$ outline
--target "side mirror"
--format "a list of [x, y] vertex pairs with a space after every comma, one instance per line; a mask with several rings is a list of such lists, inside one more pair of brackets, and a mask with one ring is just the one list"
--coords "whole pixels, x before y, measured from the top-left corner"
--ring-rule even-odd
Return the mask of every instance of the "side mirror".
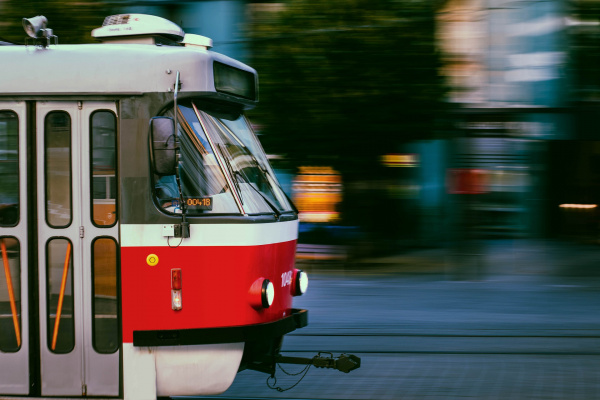
[[167, 175], [174, 175], [176, 172], [177, 159], [176, 150], [175, 126], [173, 118], [167, 117], [153, 117], [150, 121], [151, 160], [154, 173], [160, 176]]

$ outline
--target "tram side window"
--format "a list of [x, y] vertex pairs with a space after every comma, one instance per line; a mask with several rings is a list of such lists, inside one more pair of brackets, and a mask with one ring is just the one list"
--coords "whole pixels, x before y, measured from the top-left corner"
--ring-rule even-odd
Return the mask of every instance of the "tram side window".
[[116, 170], [116, 116], [111, 111], [101, 110], [93, 113], [90, 119], [90, 138], [92, 158], [91, 161], [91, 175], [92, 211], [93, 222], [96, 226], [103, 227], [107, 227], [114, 226], [117, 220], [117, 212], [116, 201], [117, 197]]
[[19, 157], [18, 150], [18, 118], [17, 114], [11, 111], [0, 111], [0, 226], [13, 226], [17, 225], [19, 218], [19, 182], [18, 175], [19, 171], [18, 162]]
[[72, 246], [71, 242], [65, 238], [53, 238], [48, 241], [46, 249], [47, 271], [47, 280], [46, 284], [47, 292], [47, 345], [52, 352], [61, 354], [68, 353], [74, 349], [75, 341], [74, 300]]
[[55, 111], [48, 114], [45, 121], [45, 162], [46, 184], [45, 192], [46, 194], [46, 221], [51, 227], [58, 228], [68, 227], [71, 223], [72, 219], [71, 152], [71, 120], [68, 113], [61, 111]]
[[0, 256], [2, 260], [3, 267], [0, 271], [0, 351], [5, 352], [15, 352], [19, 350], [21, 345], [21, 303], [20, 260], [20, 245], [17, 239], [10, 237], [0, 237]]
[[100, 237], [95, 240], [92, 245], [93, 263], [93, 345], [96, 351], [100, 353], [113, 353], [118, 350], [119, 344], [118, 314], [117, 313], [118, 306], [117, 275], [117, 246], [115, 240], [111, 238]]

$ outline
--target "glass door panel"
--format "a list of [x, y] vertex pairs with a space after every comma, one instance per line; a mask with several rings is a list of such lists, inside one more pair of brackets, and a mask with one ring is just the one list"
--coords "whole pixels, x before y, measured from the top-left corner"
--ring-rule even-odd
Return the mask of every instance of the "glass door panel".
[[85, 313], [83, 338], [86, 350], [84, 361], [87, 394], [91, 396], [119, 396], [120, 361], [119, 300], [118, 275], [119, 277], [118, 214], [118, 205], [117, 180], [118, 176], [117, 153], [117, 115], [115, 103], [103, 102], [84, 102], [82, 110], [81, 177], [81, 224], [85, 231], [83, 242], [85, 243], [83, 277], [84, 296], [82, 300]]
[[0, 237], [0, 254], [2, 266], [2, 273], [0, 273], [0, 352], [13, 353], [18, 352], [21, 347], [22, 340], [21, 329], [22, 324], [21, 299], [21, 287], [20, 280], [21, 276], [20, 255], [20, 245], [17, 239], [12, 237]]
[[37, 137], [38, 236], [39, 322], [40, 330], [39, 334], [41, 374], [41, 396], [79, 396], [85, 393], [85, 374], [83, 370], [84, 344], [82, 339], [84, 310], [81, 304], [83, 293], [82, 283], [83, 255], [83, 244], [80, 237], [79, 220], [81, 201], [78, 192], [80, 177], [80, 145], [81, 114], [77, 102], [38, 102], [36, 107]]
[[48, 241], [47, 246], [47, 325], [47, 343], [51, 352], [59, 354], [66, 354], [72, 351], [75, 345], [75, 331], [74, 308], [73, 265], [72, 244], [67, 238], [53, 238]]
[[38, 194], [38, 224], [39, 281], [46, 284], [40, 284], [40, 345], [42, 396], [118, 396], [120, 371], [119, 356], [120, 341], [118, 308], [119, 300], [118, 280], [119, 268], [118, 258], [117, 169], [117, 116], [115, 102], [39, 102], [37, 109], [37, 127], [43, 127], [43, 132], [38, 131], [38, 187], [43, 188]]
[[28, 264], [29, 260], [27, 227], [28, 223], [28, 198], [26, 193], [27, 173], [27, 148], [26, 103], [18, 101], [0, 101], [0, 394], [26, 395], [30, 391], [29, 371], [29, 354], [30, 348], [29, 339]]
[[95, 240], [92, 247], [93, 275], [93, 347], [98, 353], [109, 354], [116, 352], [120, 344], [119, 336], [117, 271], [118, 273], [117, 250], [117, 245], [115, 239], [108, 237], [100, 237]]

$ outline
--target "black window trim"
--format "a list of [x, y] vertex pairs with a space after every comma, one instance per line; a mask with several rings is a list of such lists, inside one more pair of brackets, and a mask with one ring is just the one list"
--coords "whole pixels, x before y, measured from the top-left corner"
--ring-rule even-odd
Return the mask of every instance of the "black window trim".
[[21, 172], [20, 165], [20, 159], [21, 155], [20, 146], [20, 134], [19, 123], [20, 125], [19, 114], [15, 110], [9, 109], [0, 109], [0, 115], [4, 113], [10, 113], [14, 114], [17, 120], [17, 148], [16, 146], [17, 154], [17, 186], [18, 184], [17, 193], [17, 203], [16, 207], [17, 211], [17, 218], [15, 224], [1, 224], [0, 222], [0, 227], [7, 228], [14, 227], [18, 226], [20, 222], [21, 200], [20, 195], [21, 181], [20, 176]]
[[[116, 113], [112, 110], [108, 109], [96, 109], [90, 114], [89, 125], [89, 171], [90, 211], [90, 220], [94, 227], [101, 228], [113, 228], [119, 221], [118, 207], [119, 191], [118, 178], [119, 174], [118, 145], [118, 121]], [[99, 225], [94, 221], [93, 186], [93, 126], [92, 122], [94, 115], [99, 112], [108, 112], [112, 114], [114, 118], [114, 128], [115, 138], [114, 142], [115, 160], [115, 186], [116, 186], [114, 195], [115, 199], [115, 220], [113, 224], [109, 225]]]
[[[63, 236], [52, 236], [46, 241], [45, 250], [45, 261], [46, 280], [45, 284], [46, 288], [46, 327], [47, 333], [46, 344], [48, 351], [54, 354], [69, 354], [76, 348], [76, 323], [75, 319], [76, 311], [76, 305], [74, 288], [75, 276], [75, 263], [73, 259], [74, 252], [73, 243], [70, 238]], [[71, 348], [65, 352], [53, 350], [51, 348], [54, 326], [51, 322], [50, 295], [50, 287], [49, 270], [50, 266], [49, 259], [49, 246], [52, 241], [59, 239], [66, 240], [71, 246], [70, 252], [71, 252], [69, 261], [71, 269], [71, 290], [73, 301], [73, 307], [72, 311], [73, 315], [73, 319], [72, 336], [73, 340]]]
[[[119, 312], [121, 304], [120, 293], [120, 248], [116, 239], [111, 236], [98, 236], [93, 239], [90, 250], [91, 258], [91, 280], [92, 278], [91, 287], [91, 310], [90, 310], [92, 318], [92, 345], [95, 351], [100, 354], [114, 354], [119, 350], [121, 341], [121, 316]], [[96, 337], [95, 298], [95, 287], [94, 283], [95, 273], [95, 267], [94, 246], [99, 239], [108, 239], [112, 240], [115, 246], [115, 275], [117, 310], [116, 308], [117, 316], [117, 340], [115, 349], [111, 351], [102, 351], [97, 348]]]
[[[18, 282], [20, 287], [19, 290], [19, 298], [14, 300], [18, 305], [18, 323], [20, 328], [21, 340], [21, 344], [15, 349], [4, 349], [0, 348], [0, 351], [6, 353], [15, 353], [19, 352], [22, 347], [23, 341], [26, 340], [23, 335], [22, 297], [23, 293], [20, 275], [22, 271], [21, 258], [21, 243], [18, 237], [8, 235], [0, 235], [0, 241], [6, 239], [11, 239], [15, 240], [18, 247], [18, 269], [19, 273]], [[15, 278], [13, 275], [11, 278], [14, 287]], [[0, 254], [0, 263], [2, 263], [2, 254]], [[12, 317], [10, 321], [12, 324]], [[0, 274], [4, 274], [1, 271]]]
[[[44, 187], [45, 195], [44, 201], [45, 215], [45, 220], [48, 226], [55, 229], [62, 229], [70, 227], [73, 222], [73, 182], [72, 159], [73, 148], [72, 150], [72, 140], [73, 130], [71, 114], [67, 111], [63, 110], [54, 110], [47, 113], [44, 118], [44, 169], [45, 189]], [[48, 162], [47, 152], [48, 148], [47, 144], [48, 134], [47, 127], [48, 117], [53, 114], [60, 114], [60, 113], [68, 115], [69, 121], [69, 217], [69, 223], [65, 225], [52, 225], [49, 220], [48, 197], [48, 191], [49, 187], [48, 180]]]

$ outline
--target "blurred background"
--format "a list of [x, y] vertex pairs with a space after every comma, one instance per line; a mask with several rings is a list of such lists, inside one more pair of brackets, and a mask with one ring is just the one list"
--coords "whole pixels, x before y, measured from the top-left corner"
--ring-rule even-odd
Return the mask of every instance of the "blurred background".
[[331, 0], [255, 1], [233, 0], [191, 1], [138, 0], [88, 1], [0, 0], [0, 41], [24, 43], [21, 18], [44, 14], [61, 43], [92, 43], [91, 29], [101, 26], [105, 16], [120, 13], [146, 13], [168, 18], [188, 32], [213, 38], [214, 50], [248, 63], [259, 72], [260, 106], [248, 113], [283, 186], [301, 213], [297, 265], [311, 273], [310, 289], [294, 306], [310, 310], [310, 326], [286, 336], [283, 353], [312, 357], [319, 349], [361, 355], [364, 364], [349, 376], [331, 371], [312, 371], [300, 385], [294, 386], [303, 375], [281, 378], [278, 385], [295, 390], [283, 393], [268, 390], [264, 374], [244, 370], [223, 396], [227, 398], [412, 399], [507, 398], [600, 399], [600, 320], [597, 316], [600, 292], [600, 133], [600, 0]]
[[447, 248], [458, 254], [477, 253], [488, 240], [548, 239], [597, 245], [599, 240], [600, 134], [596, 120], [600, 106], [600, 0], [507, 1], [503, 0], [339, 0], [251, 1], [237, 0], [191, 1], [133, 0], [93, 1], [78, 0], [44, 1], [0, 0], [0, 41], [24, 43], [21, 18], [44, 14], [62, 43], [92, 43], [91, 29], [101, 26], [105, 16], [117, 13], [144, 13], [167, 17], [186, 31], [212, 37], [216, 51], [244, 61], [258, 70], [260, 78], [260, 106], [249, 114], [284, 187], [301, 212], [300, 257], [309, 260], [343, 260], [347, 262], [429, 248]]

